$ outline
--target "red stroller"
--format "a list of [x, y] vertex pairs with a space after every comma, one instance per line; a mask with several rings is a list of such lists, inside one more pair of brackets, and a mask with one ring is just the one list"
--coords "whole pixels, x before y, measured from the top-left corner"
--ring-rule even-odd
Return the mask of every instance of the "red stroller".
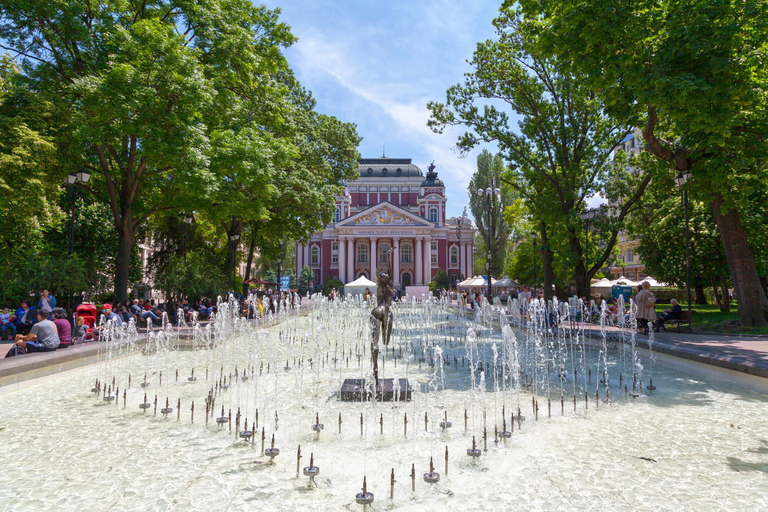
[[97, 313], [97, 307], [92, 303], [82, 303], [77, 306], [75, 313], [75, 320], [79, 317], [83, 318], [85, 323], [88, 327], [88, 335], [90, 336], [95, 325]]

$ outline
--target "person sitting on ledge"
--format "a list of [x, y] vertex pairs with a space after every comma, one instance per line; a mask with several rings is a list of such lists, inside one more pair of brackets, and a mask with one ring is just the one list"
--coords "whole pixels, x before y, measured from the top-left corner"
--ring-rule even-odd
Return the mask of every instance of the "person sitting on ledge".
[[91, 337], [89, 330], [89, 326], [85, 322], [84, 317], [78, 316], [75, 321], [76, 323], [72, 337], [73, 343], [80, 343]]
[[72, 338], [71, 335], [71, 325], [67, 319], [67, 314], [65, 310], [59, 306], [53, 309], [52, 314], [54, 318], [53, 323], [56, 325], [60, 341], [59, 348], [64, 348], [70, 346]]
[[20, 334], [16, 336], [16, 344], [22, 347], [28, 352], [45, 352], [57, 350], [60, 342], [56, 325], [52, 321], [48, 320], [48, 312], [41, 310], [37, 310], [37, 316], [38, 322], [34, 324], [30, 330], [29, 334], [25, 336]]
[[666, 330], [664, 327], [664, 322], [675, 319], [680, 319], [682, 315], [682, 308], [676, 299], [671, 299], [670, 303], [672, 307], [670, 309], [666, 309], [664, 312], [656, 314], [656, 320], [654, 328], [655, 332], [658, 332], [662, 329]]
[[28, 300], [22, 300], [21, 305], [15, 312], [15, 318], [16, 332], [19, 334], [23, 334], [26, 330], [30, 329], [37, 320], [37, 310], [33, 305], [31, 308]]
[[3, 308], [2, 313], [0, 313], [0, 339], [5, 339], [5, 332], [7, 329], [11, 331], [10, 339], [14, 339], [17, 331], [15, 323], [14, 324], [15, 317], [11, 315], [8, 308]]

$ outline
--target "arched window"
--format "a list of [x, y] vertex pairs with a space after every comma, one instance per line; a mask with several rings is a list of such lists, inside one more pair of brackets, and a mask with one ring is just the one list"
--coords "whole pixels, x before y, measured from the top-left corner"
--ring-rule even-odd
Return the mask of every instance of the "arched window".
[[320, 261], [320, 251], [318, 246], [313, 246], [311, 250], [311, 264], [314, 265], [319, 265]]
[[400, 248], [400, 255], [402, 263], [411, 263], [413, 259], [413, 246], [409, 243], [403, 243]]
[[433, 223], [437, 223], [438, 221], [438, 208], [436, 207], [430, 207], [429, 214], [429, 221]]
[[377, 260], [381, 263], [387, 263], [388, 261], [388, 252], [390, 249], [390, 247], [388, 243], [382, 243], [378, 248], [379, 255]]
[[450, 264], [452, 267], [456, 267], [459, 263], [458, 246], [455, 245], [451, 247], [450, 252]]
[[369, 259], [369, 252], [368, 245], [361, 243], [357, 245], [357, 263], [368, 263]]

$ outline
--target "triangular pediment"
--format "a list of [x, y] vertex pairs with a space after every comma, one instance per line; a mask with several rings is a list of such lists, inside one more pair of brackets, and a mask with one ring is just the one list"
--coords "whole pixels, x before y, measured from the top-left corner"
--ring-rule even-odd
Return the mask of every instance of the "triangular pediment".
[[432, 227], [433, 225], [422, 218], [400, 207], [388, 202], [382, 202], [336, 223], [336, 227], [371, 226], [381, 227], [382, 226], [402, 226], [425, 227]]

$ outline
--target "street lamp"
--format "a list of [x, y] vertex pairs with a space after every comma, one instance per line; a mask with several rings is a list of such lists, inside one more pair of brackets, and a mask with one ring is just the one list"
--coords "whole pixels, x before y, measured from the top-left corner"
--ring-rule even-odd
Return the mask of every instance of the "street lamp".
[[589, 237], [588, 239], [590, 221], [595, 217], [596, 213], [594, 209], [591, 209], [580, 212], [580, 219], [585, 222], [585, 263], [584, 276], [587, 300], [589, 300], [591, 295], [591, 284], [589, 276], [589, 257], [588, 253], [589, 243]]
[[501, 192], [500, 188], [495, 187], [495, 178], [492, 182], [493, 187], [488, 187], [484, 190], [481, 188], [477, 189], [477, 195], [481, 198], [485, 199], [483, 206], [487, 208], [488, 216], [487, 215], [488, 220], [486, 228], [487, 236], [488, 257], [486, 267], [487, 267], [488, 289], [488, 299], [490, 302], [491, 296], [491, 274], [490, 267], [492, 243], [492, 235], [495, 231], [493, 222], [496, 200], [501, 200]]
[[689, 332], [692, 332], [691, 301], [690, 274], [690, 236], [689, 225], [688, 202], [688, 188], [683, 186], [691, 179], [691, 174], [688, 170], [684, 172], [679, 172], [675, 179], [677, 186], [683, 191], [682, 200], [684, 209], [686, 238], [686, 283], [688, 307], [688, 326]]
[[[76, 213], [76, 204], [78, 188], [81, 183], [84, 184], [90, 180], [91, 174], [86, 168], [83, 168], [76, 173], [70, 173], [65, 180], [65, 184], [72, 186], [72, 198], [71, 221], [70, 237], [69, 254], [72, 255], [74, 251], [74, 242]], [[72, 307], [72, 294], [68, 294], [68, 310], [71, 311]]]
[[[537, 279], [536, 254], [536, 246], [537, 232], [531, 232], [532, 243], [533, 253], [533, 270], [534, 274], [533, 281], [533, 288], [532, 292], [536, 293], [535, 292], [536, 283]], [[533, 294], [532, 297], [533, 299]]]
[[284, 252], [284, 247], [285, 247], [284, 243], [280, 245], [280, 254], [278, 258], [277, 267], [277, 292], [278, 302], [277, 306], [276, 311], [279, 311], [279, 307], [282, 300], [281, 277], [281, 268], [282, 256]]
[[232, 259], [233, 267], [232, 290], [233, 296], [235, 291], [236, 271], [236, 257], [237, 243], [240, 237], [240, 234], [233, 234], [229, 238], [233, 245]]

